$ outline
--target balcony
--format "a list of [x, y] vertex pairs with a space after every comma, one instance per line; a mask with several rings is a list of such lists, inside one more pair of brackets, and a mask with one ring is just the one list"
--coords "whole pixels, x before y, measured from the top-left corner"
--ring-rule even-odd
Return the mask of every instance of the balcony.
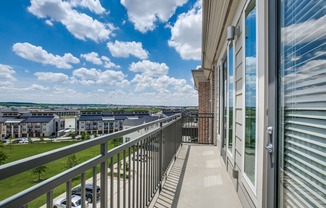
[[[0, 202], [0, 208], [19, 207], [29, 207], [29, 203], [40, 196], [46, 195], [46, 204], [42, 207], [53, 208], [55, 200], [54, 189], [64, 183], [67, 191], [61, 196], [71, 199], [72, 180], [78, 176], [82, 187], [87, 183], [92, 183], [94, 187], [98, 184], [101, 188], [100, 197], [97, 201], [94, 194], [92, 202], [88, 207], [161, 207], [215, 207], [219, 205], [223, 207], [241, 207], [232, 183], [226, 172], [223, 162], [219, 160], [219, 153], [215, 146], [208, 144], [187, 143], [189, 135], [183, 136], [184, 120], [180, 114], [132, 128], [99, 137], [38, 155], [0, 166], [0, 181], [12, 176], [65, 157], [94, 146], [100, 146], [99, 155], [12, 196]], [[145, 134], [112, 149], [108, 150], [108, 142], [141, 129], [147, 128], [156, 124], [160, 128], [155, 128]], [[82, 207], [86, 207], [85, 188], [81, 189]], [[92, 177], [87, 179], [85, 172], [90, 170]], [[127, 162], [129, 168], [125, 168]], [[187, 120], [188, 126], [191, 121]]]

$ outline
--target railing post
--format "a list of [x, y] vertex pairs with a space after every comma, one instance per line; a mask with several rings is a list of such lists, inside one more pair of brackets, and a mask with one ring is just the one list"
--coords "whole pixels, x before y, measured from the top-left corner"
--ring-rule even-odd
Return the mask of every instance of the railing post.
[[[101, 208], [107, 208], [108, 206], [108, 198], [107, 200], [108, 194], [108, 174], [107, 176], [108, 165], [107, 160], [106, 160], [101, 163], [101, 170], [100, 174], [101, 184]], [[103, 157], [107, 154], [108, 150], [108, 143], [106, 140], [105, 142], [101, 144], [101, 154]], [[112, 183], [111, 186], [113, 185]], [[111, 171], [113, 171], [112, 169]]]
[[[163, 140], [163, 130], [161, 130], [159, 134], [160, 134], [159, 156], [159, 192], [161, 192], [162, 188], [162, 175], [163, 169], [162, 171], [163, 167], [163, 143], [164, 145]], [[164, 125], [162, 124], [164, 123], [160, 122], [160, 128]]]

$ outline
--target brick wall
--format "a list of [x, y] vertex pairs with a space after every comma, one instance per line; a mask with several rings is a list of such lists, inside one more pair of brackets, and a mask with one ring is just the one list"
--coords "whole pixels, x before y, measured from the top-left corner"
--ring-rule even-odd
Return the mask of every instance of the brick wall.
[[207, 118], [201, 118], [200, 115], [202, 113], [210, 113], [210, 83], [208, 82], [199, 82], [198, 91], [198, 111], [199, 115], [198, 128], [198, 143], [209, 143], [209, 119]]

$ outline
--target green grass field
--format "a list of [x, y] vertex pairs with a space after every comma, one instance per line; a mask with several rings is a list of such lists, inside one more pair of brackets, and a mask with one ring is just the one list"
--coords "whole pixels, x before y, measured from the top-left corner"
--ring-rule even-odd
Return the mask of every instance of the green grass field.
[[[61, 142], [55, 143], [50, 142], [46, 143], [21, 144], [13, 145], [12, 146], [11, 150], [9, 146], [5, 146], [4, 150], [9, 156], [5, 163], [7, 163], [31, 156], [48, 151], [69, 145], [76, 143], [77, 142]], [[33, 176], [30, 171], [28, 171], [0, 181], [0, 201], [32, 186], [36, 184], [35, 180], [37, 179], [37, 176]], [[53, 162], [46, 165], [47, 167], [46, 172], [42, 176], [43, 179], [47, 179], [61, 172], [66, 170], [64, 164], [67, 158], [63, 158]], [[81, 162], [85, 161], [95, 156], [100, 154], [100, 146], [94, 146], [96, 147], [89, 148], [81, 152], [75, 153], [80, 163]], [[44, 195], [33, 201], [28, 206], [34, 208], [44, 205], [46, 202], [46, 196]], [[65, 184], [62, 185], [54, 189], [54, 196], [57, 196], [64, 192], [65, 192]], [[77, 179], [72, 180], [73, 186], [78, 185], [81, 181]], [[89, 178], [92, 176], [92, 171], [90, 170], [86, 172], [86, 177]], [[113, 148], [113, 144], [109, 144], [109, 149]], [[99, 165], [97, 168], [99, 172]]]

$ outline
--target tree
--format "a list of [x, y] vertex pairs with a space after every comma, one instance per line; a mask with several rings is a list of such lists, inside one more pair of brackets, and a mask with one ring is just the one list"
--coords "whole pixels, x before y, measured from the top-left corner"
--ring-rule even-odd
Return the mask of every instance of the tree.
[[123, 138], [121, 137], [117, 138], [116, 138], [112, 140], [113, 146], [116, 147], [122, 144], [123, 142]]
[[76, 156], [75, 154], [69, 156], [68, 157], [64, 165], [65, 168], [68, 169], [69, 169], [77, 165], [78, 165], [79, 161], [79, 160]]
[[37, 182], [41, 181], [41, 175], [46, 172], [47, 167], [44, 165], [37, 167], [33, 169], [32, 168], [31, 174], [33, 175], [37, 175], [38, 177], [38, 178]]
[[85, 139], [85, 132], [81, 132], [81, 140], [84, 141]]
[[94, 138], [98, 137], [98, 135], [96, 131], [93, 135], [94, 135]]
[[8, 154], [2, 150], [0, 150], [0, 165], [5, 164], [5, 160], [8, 158]]
[[76, 138], [76, 134], [77, 133], [73, 132], [69, 135], [72, 137], [70, 138], [74, 140]]
[[90, 139], [90, 135], [87, 131], [85, 135], [85, 140], [89, 140]]
[[8, 139], [9, 141], [9, 145], [11, 150], [12, 148], [12, 144], [13, 140], [12, 142], [13, 138], [11, 135], [10, 135]]

